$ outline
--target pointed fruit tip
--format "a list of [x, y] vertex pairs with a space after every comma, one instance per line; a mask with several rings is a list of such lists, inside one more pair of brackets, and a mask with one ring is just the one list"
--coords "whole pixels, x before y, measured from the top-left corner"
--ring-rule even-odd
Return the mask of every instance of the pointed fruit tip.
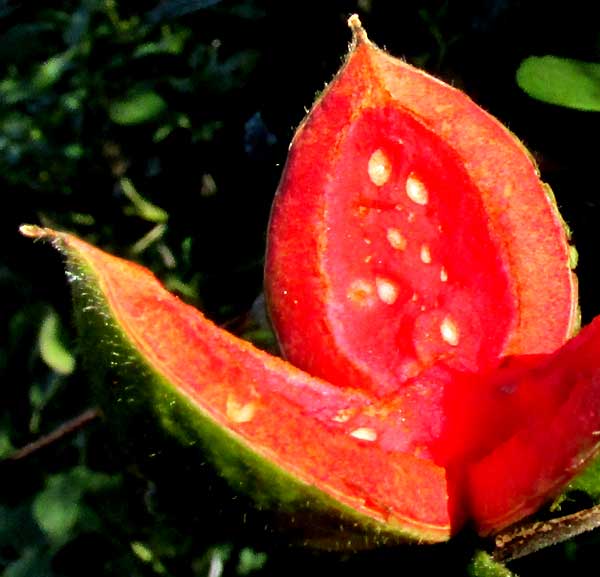
[[34, 225], [28, 224], [24, 224], [19, 227], [19, 231], [23, 236], [36, 239], [51, 236], [51, 232], [50, 229], [45, 228]]
[[357, 44], [369, 42], [368, 37], [357, 14], [352, 14], [349, 18], [347, 22], [352, 31], [353, 37], [353, 43]]

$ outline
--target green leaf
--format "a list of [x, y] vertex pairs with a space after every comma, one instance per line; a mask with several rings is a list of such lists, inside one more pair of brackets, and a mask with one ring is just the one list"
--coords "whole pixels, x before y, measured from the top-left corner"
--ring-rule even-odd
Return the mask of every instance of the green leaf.
[[240, 551], [239, 556], [238, 564], [236, 569], [236, 573], [241, 576], [245, 576], [262, 568], [265, 564], [267, 560], [267, 554], [263, 552], [258, 552], [249, 547], [245, 547]]
[[2, 573], [2, 577], [27, 577], [52, 575], [51, 560], [52, 553], [44, 548], [37, 546], [31, 546], [26, 549], [20, 558], [10, 563]]
[[73, 54], [72, 49], [52, 57], [39, 66], [32, 79], [32, 85], [38, 90], [44, 90], [51, 87], [57, 82], [58, 82], [72, 60]]
[[63, 375], [67, 375], [72, 373], [75, 367], [75, 360], [73, 356], [63, 344], [60, 337], [61, 329], [59, 317], [55, 311], [50, 311], [44, 319], [40, 328], [38, 339], [40, 354], [45, 363], [56, 372]]
[[596, 458], [588, 467], [568, 484], [565, 492], [574, 491], [582, 491], [588, 494], [594, 501], [598, 502], [600, 499], [600, 458]]
[[144, 220], [155, 223], [165, 223], [168, 219], [168, 213], [163, 209], [152, 203], [142, 196], [136, 189], [132, 182], [126, 178], [122, 178], [119, 183], [123, 193], [132, 203], [135, 213]]
[[115, 484], [116, 479], [108, 475], [91, 471], [87, 468], [78, 466], [68, 471], [54, 475], [48, 478], [45, 488], [37, 494], [32, 504], [32, 511], [34, 519], [51, 542], [61, 544], [67, 542], [72, 536], [77, 523], [84, 519], [88, 509], [82, 505], [82, 498], [85, 493], [99, 491], [110, 488]]
[[159, 559], [156, 556], [149, 546], [139, 541], [135, 541], [130, 543], [131, 548], [133, 552], [141, 561], [152, 565], [152, 568], [155, 573], [161, 575], [166, 573], [166, 569]]
[[520, 65], [516, 74], [516, 80], [521, 89], [534, 98], [548, 103], [584, 111], [600, 111], [600, 63], [595, 63], [551, 56], [545, 56], [537, 57], [533, 56], [525, 59]]
[[160, 54], [166, 54], [177, 55], [182, 52], [186, 41], [192, 35], [189, 29], [183, 29], [174, 32], [167, 28], [163, 29], [161, 41], [156, 42], [148, 42], [139, 46], [134, 53], [134, 58]]
[[71, 484], [68, 475], [59, 474], [50, 478], [45, 489], [36, 495], [32, 505], [34, 517], [39, 526], [52, 542], [64, 542], [69, 540], [73, 528], [79, 516], [81, 489], [76, 485]]
[[130, 545], [135, 555], [139, 558], [144, 562], [150, 562], [154, 559], [154, 555], [150, 548], [144, 544], [140, 542], [132, 542]]
[[66, 157], [72, 159], [76, 160], [80, 158], [84, 155], [85, 151], [81, 145], [77, 143], [73, 143], [64, 147], [63, 151]]
[[171, 124], [167, 124], [162, 126], [157, 130], [153, 136], [153, 142], [158, 143], [162, 141], [166, 138], [171, 134], [173, 130], [173, 126]]
[[[6, 458], [9, 455], [15, 450], [11, 442], [9, 433], [5, 430], [0, 430], [0, 459]], [[1, 522], [0, 525], [1, 528]]]
[[155, 91], [143, 91], [134, 93], [122, 99], [118, 100], [112, 102], [109, 108], [109, 116], [114, 123], [121, 125], [133, 125], [148, 122], [158, 117], [166, 109], [166, 103]]

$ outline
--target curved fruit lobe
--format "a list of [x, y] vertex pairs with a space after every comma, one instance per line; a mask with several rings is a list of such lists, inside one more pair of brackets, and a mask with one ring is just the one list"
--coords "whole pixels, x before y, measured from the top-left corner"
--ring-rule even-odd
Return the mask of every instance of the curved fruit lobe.
[[576, 281], [570, 269], [568, 236], [553, 200], [525, 149], [504, 127], [457, 90], [386, 54], [370, 43], [356, 18], [351, 19], [355, 37], [346, 63], [296, 132], [273, 208], [269, 232], [265, 279], [273, 323], [285, 356], [295, 365], [338, 384], [383, 397], [400, 394], [410, 380], [441, 363], [451, 370], [468, 373], [489, 371], [506, 355], [547, 353], [557, 349], [573, 332], [577, 322]]
[[[320, 532], [318, 525], [326, 516], [330, 534], [319, 534], [317, 544], [332, 548], [362, 547], [408, 539], [426, 542], [445, 541], [458, 522], [449, 499], [446, 472], [434, 463], [394, 450], [392, 443], [405, 429], [399, 413], [388, 407], [385, 426], [365, 395], [346, 391], [311, 376], [218, 328], [198, 311], [167, 292], [149, 271], [134, 263], [111, 256], [68, 234], [26, 225], [20, 230], [29, 237], [50, 239], [55, 247], [66, 255], [81, 343], [92, 376], [97, 382], [106, 414], [118, 421], [146, 428], [151, 420], [187, 445], [200, 442], [219, 470], [235, 488], [251, 493], [260, 505], [303, 517], [309, 513], [307, 527]], [[311, 543], [311, 531], [306, 532], [306, 541]]]
[[[597, 452], [597, 431], [600, 427], [600, 319], [585, 329], [556, 353], [524, 359], [494, 374], [486, 387], [477, 388], [477, 381], [462, 381], [459, 401], [476, 401], [483, 407], [476, 423], [470, 417], [452, 441], [459, 444], [480, 433], [489, 445], [444, 468], [433, 461], [426, 442], [408, 452], [407, 444], [437, 431], [410, 430], [435, 390], [424, 388], [413, 403], [383, 401], [319, 380], [219, 329], [196, 310], [169, 294], [150, 272], [136, 264], [113, 257], [68, 234], [25, 225], [21, 231], [29, 237], [48, 238], [67, 256], [79, 331], [90, 375], [97, 381], [108, 417], [129, 427], [146, 429], [151, 421], [186, 446], [199, 443], [232, 485], [253, 495], [260, 504], [305, 519], [308, 542], [330, 548], [354, 548], [413, 539], [423, 543], [446, 540], [470, 517], [484, 534], [527, 515], [573, 475]], [[437, 385], [445, 374], [429, 375]], [[326, 518], [325, 533], [317, 526]], [[548, 441], [556, 448], [549, 455]], [[310, 540], [316, 530], [318, 541]]]
[[523, 402], [521, 425], [513, 434], [480, 459], [469, 466], [467, 481], [468, 506], [475, 524], [480, 534], [488, 534], [518, 521], [534, 512], [588, 463], [598, 453], [600, 414], [600, 317], [596, 317], [592, 323], [583, 328], [581, 332], [555, 353], [522, 375], [521, 379], [509, 382], [504, 394], [509, 394]]

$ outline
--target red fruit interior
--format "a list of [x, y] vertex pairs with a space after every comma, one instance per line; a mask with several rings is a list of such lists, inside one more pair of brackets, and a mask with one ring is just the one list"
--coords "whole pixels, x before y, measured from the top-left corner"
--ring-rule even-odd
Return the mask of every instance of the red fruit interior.
[[321, 375], [343, 385], [366, 389], [377, 397], [397, 395], [411, 378], [439, 362], [456, 371], [470, 372], [485, 371], [497, 363], [515, 319], [515, 300], [509, 289], [506, 270], [486, 226], [486, 218], [479, 194], [456, 154], [438, 137], [404, 111], [385, 108], [366, 110], [353, 122], [344, 139], [331, 172], [336, 175], [324, 192], [327, 209], [325, 214], [326, 232], [322, 270], [328, 281], [327, 311], [336, 344], [357, 370], [359, 377], [351, 381], [329, 374], [325, 367], [319, 367]]
[[[378, 431], [378, 441], [387, 449], [428, 459], [452, 470], [449, 492], [458, 501], [464, 484], [465, 463], [484, 455], [522, 426], [536, 397], [527, 389], [505, 396], [506, 381], [520, 379], [539, 358], [514, 358], [496, 374], [521, 312], [503, 245], [491, 237], [481, 195], [454, 150], [406, 110], [389, 107], [367, 108], [356, 114], [328, 162], [326, 176], [294, 153], [282, 185], [286, 195], [277, 200], [272, 227], [267, 275], [273, 315], [284, 351], [294, 364], [343, 388], [362, 391], [370, 397], [370, 406], [362, 413], [378, 414], [378, 420], [368, 425]], [[553, 390], [535, 410], [552, 412], [556, 407]], [[568, 291], [563, 322], [568, 323], [571, 303]], [[565, 266], [563, 272], [567, 286], [570, 273]], [[296, 207], [295, 197], [307, 202]]]

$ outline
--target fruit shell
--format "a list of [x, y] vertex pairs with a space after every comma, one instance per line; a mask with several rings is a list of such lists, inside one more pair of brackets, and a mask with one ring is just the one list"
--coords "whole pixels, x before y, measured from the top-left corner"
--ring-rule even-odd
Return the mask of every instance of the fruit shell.
[[[302, 534], [303, 543], [326, 549], [361, 549], [407, 541], [427, 543], [445, 541], [452, 532], [449, 523], [428, 526], [407, 520], [378, 517], [341, 501], [302, 477], [302, 471], [283, 468], [234, 431], [226, 429], [179, 384], [174, 384], [173, 374], [165, 374], [157, 360], [161, 352], [144, 350], [144, 344], [133, 340], [115, 307], [115, 287], [111, 285], [110, 274], [102, 269], [118, 268], [124, 285], [139, 283], [139, 291], [148, 289], [155, 294], [156, 301], [178, 309], [213, 335], [213, 342], [199, 343], [207, 349], [199, 352], [220, 363], [218, 339], [225, 338], [239, 357], [255, 359], [269, 370], [289, 374], [290, 381], [306, 382], [313, 387], [328, 386], [279, 360], [220, 330], [198, 312], [164, 290], [150, 272], [132, 263], [113, 257], [70, 235], [25, 224], [21, 231], [29, 237], [50, 239], [54, 247], [66, 256], [67, 275], [71, 283], [76, 323], [86, 368], [92, 379], [101, 406], [121, 445], [139, 454], [149, 455], [161, 450], [140, 442], [140, 438], [154, 438], [147, 432], [158, 429], [184, 446], [199, 445], [210, 461], [234, 489], [249, 494], [260, 508], [275, 510], [292, 524], [311, 529]], [[423, 461], [418, 487], [407, 488], [413, 500], [428, 499], [420, 483], [438, 483], [440, 497], [445, 489], [444, 471]]]

